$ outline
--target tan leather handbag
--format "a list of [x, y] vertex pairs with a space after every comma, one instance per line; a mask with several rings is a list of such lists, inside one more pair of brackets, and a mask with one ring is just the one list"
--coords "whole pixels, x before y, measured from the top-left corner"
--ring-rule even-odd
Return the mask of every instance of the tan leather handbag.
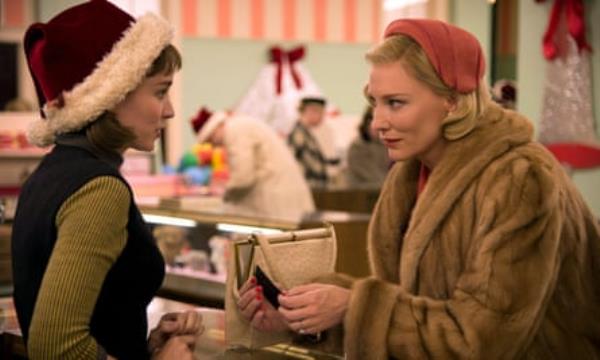
[[292, 231], [269, 235], [261, 235], [253, 234], [246, 241], [232, 243], [228, 265], [228, 272], [225, 301], [226, 335], [227, 348], [245, 348], [254, 349], [282, 342], [290, 342], [293, 334], [289, 332], [261, 332], [251, 327], [248, 321], [242, 317], [237, 306], [239, 295], [238, 290], [251, 274], [254, 274], [254, 270], [258, 265], [264, 272], [282, 291], [295, 286], [309, 283], [321, 275], [334, 272], [337, 253], [337, 244], [335, 232], [332, 225], [321, 228]]

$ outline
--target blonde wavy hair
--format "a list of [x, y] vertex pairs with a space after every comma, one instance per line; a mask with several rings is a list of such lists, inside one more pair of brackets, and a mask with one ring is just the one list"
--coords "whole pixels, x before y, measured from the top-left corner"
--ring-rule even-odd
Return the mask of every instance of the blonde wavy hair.
[[419, 44], [410, 37], [402, 35], [393, 35], [367, 52], [365, 57], [372, 65], [385, 64], [401, 61], [408, 72], [438, 95], [451, 100], [456, 103], [456, 107], [443, 121], [442, 135], [448, 140], [456, 140], [465, 136], [475, 128], [479, 116], [484, 112], [491, 100], [487, 84], [483, 81], [480, 82], [477, 89], [469, 93], [464, 94], [448, 87], [440, 78], [435, 69], [431, 64], [426, 54]]

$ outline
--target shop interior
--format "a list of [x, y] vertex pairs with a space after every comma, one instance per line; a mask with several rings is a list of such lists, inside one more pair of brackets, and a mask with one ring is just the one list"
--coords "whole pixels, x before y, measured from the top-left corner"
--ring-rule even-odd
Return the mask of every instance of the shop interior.
[[[338, 244], [335, 270], [357, 277], [370, 275], [366, 239], [371, 212], [377, 201], [381, 184], [357, 184], [349, 180], [348, 149], [358, 134], [361, 117], [367, 105], [362, 91], [368, 76], [364, 53], [379, 40], [386, 23], [400, 17], [426, 17], [444, 20], [467, 29], [477, 36], [489, 61], [486, 78], [497, 101], [528, 116], [540, 132], [548, 63], [542, 53], [542, 41], [552, 4], [530, 0], [352, 0], [296, 1], [274, 0], [113, 0], [116, 4], [136, 17], [150, 10], [166, 18], [175, 29], [174, 44], [182, 54], [183, 67], [176, 77], [170, 93], [176, 114], [168, 123], [153, 152], [127, 151], [121, 172], [133, 188], [136, 200], [165, 260], [166, 276], [157, 296], [149, 308], [149, 322], [156, 322], [160, 314], [173, 309], [199, 309], [209, 329], [197, 356], [213, 355], [223, 350], [225, 325], [223, 321], [228, 260], [231, 243], [244, 240], [253, 234], [271, 234], [317, 228], [330, 224], [334, 226]], [[316, 210], [296, 217], [280, 217], [226, 207], [223, 196], [228, 174], [227, 154], [220, 147], [197, 143], [191, 122], [204, 105], [214, 110], [247, 113], [275, 128], [283, 137], [295, 119], [299, 99], [306, 95], [317, 95], [327, 99], [325, 122], [333, 139], [322, 144], [328, 154], [340, 161], [328, 170], [328, 183], [310, 188]], [[0, 291], [0, 358], [27, 358], [11, 301], [10, 233], [20, 187], [49, 149], [32, 147], [27, 141], [25, 130], [39, 114], [35, 92], [23, 54], [22, 37], [28, 25], [37, 21], [46, 21], [64, 9], [80, 2], [76, 0], [5, 0], [0, 3]], [[596, 214], [600, 214], [600, 164], [573, 164], [566, 159], [564, 163], [577, 187]], [[600, 123], [600, 62], [596, 53], [590, 64], [590, 98], [597, 128]], [[585, 0], [590, 44], [596, 51], [600, 47], [600, 2]], [[285, 55], [281, 61], [273, 55], [274, 48]], [[293, 51], [302, 54], [291, 60]]]

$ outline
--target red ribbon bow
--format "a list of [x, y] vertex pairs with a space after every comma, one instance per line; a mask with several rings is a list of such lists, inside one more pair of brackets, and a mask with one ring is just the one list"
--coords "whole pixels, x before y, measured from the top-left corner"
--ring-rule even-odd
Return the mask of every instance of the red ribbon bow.
[[281, 94], [282, 90], [282, 78], [284, 61], [288, 61], [291, 74], [297, 89], [302, 89], [302, 80], [300, 75], [294, 67], [294, 63], [303, 58], [305, 53], [305, 49], [303, 46], [299, 46], [288, 51], [287, 52], [280, 47], [275, 46], [270, 49], [271, 62], [277, 64], [277, 69], [275, 81], [276, 90], [277, 94]]
[[[591, 51], [591, 47], [586, 39], [585, 32], [585, 22], [584, 9], [582, 0], [555, 0], [551, 13], [548, 27], [543, 38], [543, 55], [549, 60], [554, 59], [558, 54], [558, 48], [554, 38], [557, 31], [562, 13], [564, 10], [567, 20], [568, 32], [576, 41], [579, 50], [585, 49]], [[536, 0], [536, 2], [542, 2], [546, 0]]]

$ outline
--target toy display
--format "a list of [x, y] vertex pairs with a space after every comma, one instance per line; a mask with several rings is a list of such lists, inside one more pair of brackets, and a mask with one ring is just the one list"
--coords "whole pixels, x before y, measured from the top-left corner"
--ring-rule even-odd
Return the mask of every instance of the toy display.
[[226, 154], [223, 148], [219, 147], [214, 147], [208, 143], [201, 143], [192, 145], [191, 150], [185, 152], [180, 161], [177, 172], [183, 175], [188, 184], [208, 186], [215, 187], [219, 187], [225, 183], [228, 177], [228, 171], [226, 159]]

